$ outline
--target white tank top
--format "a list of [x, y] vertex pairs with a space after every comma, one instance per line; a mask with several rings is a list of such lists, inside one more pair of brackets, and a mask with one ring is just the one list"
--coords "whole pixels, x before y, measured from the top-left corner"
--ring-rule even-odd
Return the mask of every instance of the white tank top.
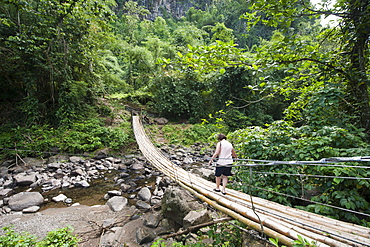
[[232, 153], [233, 145], [229, 142], [227, 140], [223, 140], [219, 142], [219, 145], [221, 145], [221, 150], [218, 157], [219, 159], [217, 162], [218, 165], [229, 165], [233, 163], [232, 157]]

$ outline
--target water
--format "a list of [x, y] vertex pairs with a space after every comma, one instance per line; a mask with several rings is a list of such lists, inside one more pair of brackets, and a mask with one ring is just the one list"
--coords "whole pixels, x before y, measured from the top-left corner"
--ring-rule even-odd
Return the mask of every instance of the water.
[[[72, 203], [78, 203], [82, 205], [90, 206], [97, 205], [104, 205], [107, 200], [103, 197], [109, 191], [115, 190], [120, 191], [120, 185], [115, 182], [119, 175], [123, 171], [114, 170], [110, 170], [105, 173], [103, 177], [93, 180], [89, 182], [90, 187], [84, 188], [62, 188], [56, 189], [46, 192], [42, 192], [40, 188], [34, 190], [41, 193], [47, 201], [42, 205], [41, 210], [49, 208], [57, 208], [71, 206], [63, 202], [55, 202], [51, 199], [59, 194], [63, 194], [68, 197], [72, 199]], [[136, 185], [127, 193], [123, 193], [122, 196], [128, 198], [137, 191], [144, 186], [148, 186], [150, 188], [154, 188], [155, 178], [156, 177], [152, 176], [148, 179], [139, 179], [143, 177], [140, 173], [135, 173], [135, 171], [128, 171], [129, 177], [125, 178], [124, 183], [134, 182]], [[129, 204], [135, 204], [135, 199], [129, 199]]]

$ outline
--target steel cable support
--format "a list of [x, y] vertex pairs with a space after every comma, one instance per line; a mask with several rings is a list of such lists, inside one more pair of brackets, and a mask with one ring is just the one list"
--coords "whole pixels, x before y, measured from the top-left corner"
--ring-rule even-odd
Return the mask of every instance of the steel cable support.
[[[296, 240], [301, 236], [311, 242], [315, 242], [317, 246], [370, 246], [370, 229], [365, 227], [336, 220], [301, 210], [285, 206], [256, 197], [253, 197], [253, 206], [249, 195], [238, 191], [228, 189], [226, 196], [220, 194], [213, 191], [214, 183], [201, 178], [186, 171], [169, 160], [154, 146], [146, 135], [138, 116], [133, 116], [133, 127], [136, 139], [140, 149], [149, 162], [159, 170], [174, 180], [180, 185], [191, 192], [202, 200], [237, 220], [246, 224], [256, 230], [261, 231], [268, 236], [274, 238], [279, 238], [279, 242], [292, 247], [292, 241]], [[259, 217], [257, 217], [251, 208], [254, 207]], [[263, 227], [259, 224], [261, 220]]]

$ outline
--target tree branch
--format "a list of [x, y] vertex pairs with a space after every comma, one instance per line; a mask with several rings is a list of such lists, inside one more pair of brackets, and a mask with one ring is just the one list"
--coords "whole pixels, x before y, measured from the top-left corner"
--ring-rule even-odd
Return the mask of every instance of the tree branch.
[[163, 236], [162, 238], [165, 239], [176, 236], [186, 234], [190, 232], [192, 232], [196, 231], [201, 228], [216, 224], [221, 222], [233, 220], [232, 219], [231, 217], [226, 217], [224, 218], [216, 219], [216, 220], [209, 222], [203, 223], [198, 225], [192, 226], [182, 231], [181, 231], [171, 234]]

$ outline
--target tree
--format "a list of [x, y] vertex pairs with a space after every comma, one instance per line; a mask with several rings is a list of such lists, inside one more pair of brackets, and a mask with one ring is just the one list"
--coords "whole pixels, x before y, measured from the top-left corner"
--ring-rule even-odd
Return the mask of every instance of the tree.
[[1, 0], [0, 11], [0, 56], [1, 62], [0, 87], [6, 89], [2, 92], [13, 96], [11, 100], [20, 107], [22, 111], [26, 113], [28, 124], [47, 122], [59, 123], [64, 120], [71, 121], [87, 110], [87, 103], [92, 102], [95, 89], [99, 83], [98, 73], [100, 60], [99, 51], [106, 36], [104, 30], [110, 30], [106, 22], [113, 17], [109, 7], [112, 2], [108, 1], [89, 1], [76, 0], [60, 1], [48, 0], [14, 1]]
[[[338, 24], [336, 27], [325, 29], [318, 36], [320, 39], [319, 44], [327, 40], [337, 43], [336, 47], [325, 54], [317, 55], [321, 48], [319, 45], [315, 48], [306, 46], [312, 52], [298, 53], [294, 56], [283, 55], [282, 50], [275, 50], [273, 62], [281, 65], [292, 64], [298, 64], [304, 62], [309, 62], [318, 67], [322, 75], [326, 73], [326, 80], [332, 82], [336, 79], [338, 87], [345, 86], [347, 94], [348, 93], [346, 102], [350, 102], [359, 119], [360, 126], [370, 133], [370, 110], [368, 90], [369, 80], [368, 73], [369, 69], [368, 54], [369, 56], [370, 18], [370, 1], [366, 0], [339, 0], [329, 10], [329, 6], [330, 1], [325, 1], [320, 8], [314, 9], [308, 0], [281, 0], [277, 1], [269, 0], [263, 0], [253, 4], [252, 9], [255, 11], [244, 16], [254, 23], [262, 22], [268, 25], [279, 27], [284, 29], [286, 34], [295, 19], [299, 17], [313, 17], [318, 18], [322, 15], [326, 16], [333, 15], [339, 17]], [[291, 37], [283, 40], [284, 44], [278, 48], [287, 47], [291, 47], [300, 45], [300, 40], [293, 37]], [[268, 18], [262, 19], [262, 13]]]

